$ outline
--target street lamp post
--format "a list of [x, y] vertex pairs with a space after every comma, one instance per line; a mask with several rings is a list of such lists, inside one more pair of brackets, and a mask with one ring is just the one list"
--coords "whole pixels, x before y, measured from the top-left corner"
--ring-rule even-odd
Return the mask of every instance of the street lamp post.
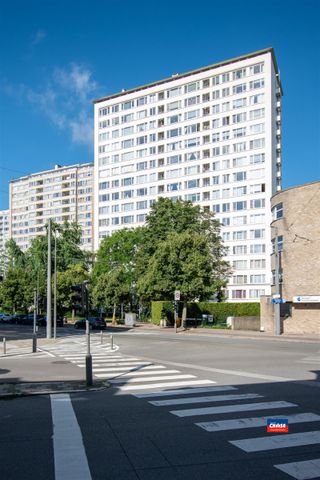
[[57, 232], [55, 229], [54, 238], [54, 302], [53, 319], [53, 323], [54, 339], [56, 339], [57, 316]]
[[[280, 300], [280, 290], [279, 271], [280, 267], [279, 260], [279, 255], [278, 234], [278, 230], [279, 229], [275, 228], [275, 245], [274, 243], [275, 249], [275, 290], [276, 298]], [[280, 303], [275, 303], [274, 306], [274, 333], [275, 335], [279, 335], [281, 334], [281, 330], [280, 307]]]
[[51, 302], [52, 302], [51, 295], [51, 240], [51, 219], [49, 219], [48, 222], [48, 251], [47, 274], [47, 328], [46, 337], [49, 339], [53, 338], [52, 337], [52, 316], [51, 307], [52, 309]]
[[34, 289], [34, 310], [33, 327], [32, 346], [32, 351], [34, 354], [37, 350], [37, 338], [36, 327], [37, 309], [37, 289]]

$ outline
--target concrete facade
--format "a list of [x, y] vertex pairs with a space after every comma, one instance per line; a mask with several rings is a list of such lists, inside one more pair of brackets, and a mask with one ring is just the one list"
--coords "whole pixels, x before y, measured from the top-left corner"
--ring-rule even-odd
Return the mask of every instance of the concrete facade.
[[[280, 284], [280, 295], [286, 301], [287, 313], [283, 318], [282, 325], [282, 333], [309, 333], [320, 334], [320, 192], [320, 182], [315, 182], [280, 191], [271, 198], [273, 220], [271, 225], [273, 246], [278, 239]], [[273, 274], [275, 270], [275, 253], [273, 253], [271, 260]], [[262, 323], [270, 325], [268, 321], [262, 317]], [[273, 284], [271, 293], [275, 294], [275, 289]]]
[[72, 222], [77, 222], [82, 230], [81, 247], [89, 252], [93, 250], [93, 163], [68, 166], [56, 165], [55, 169], [36, 173], [14, 180], [10, 182], [10, 226], [9, 235], [18, 245], [22, 250], [26, 250], [29, 246], [32, 239], [39, 235], [43, 235], [45, 231], [45, 225], [50, 217], [55, 223]]
[[282, 90], [273, 48], [260, 51], [180, 74], [149, 84], [96, 100], [94, 126], [95, 130], [94, 207], [95, 213], [95, 251], [103, 238], [122, 228], [134, 228], [144, 223], [150, 208], [159, 196], [190, 201], [214, 213], [222, 225], [221, 234], [228, 253], [226, 258], [234, 269], [227, 289], [228, 301], [255, 301], [271, 292], [271, 219], [270, 198], [281, 186], [281, 102]]

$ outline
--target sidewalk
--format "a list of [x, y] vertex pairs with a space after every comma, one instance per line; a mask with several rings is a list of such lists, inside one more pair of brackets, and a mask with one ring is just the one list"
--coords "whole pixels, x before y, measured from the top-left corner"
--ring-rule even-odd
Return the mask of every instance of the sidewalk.
[[85, 369], [80, 369], [72, 363], [52, 354], [41, 350], [47, 346], [60, 345], [66, 341], [66, 337], [55, 340], [49, 340], [44, 338], [38, 339], [37, 346], [37, 352], [32, 353], [32, 339], [14, 340], [7, 342], [7, 355], [0, 354], [0, 398], [11, 398], [28, 395], [42, 395], [46, 394], [80, 392], [101, 390], [110, 386], [107, 382], [94, 379], [93, 387], [87, 387], [85, 379]]
[[[229, 338], [227, 337], [234, 337], [250, 339], [254, 339], [274, 341], [288, 341], [297, 342], [320, 343], [320, 335], [286, 334], [282, 334], [278, 336], [269, 333], [257, 331], [251, 331], [223, 329], [204, 328], [200, 327], [196, 328], [192, 327], [186, 330], [178, 329], [177, 332], [180, 335], [190, 335], [213, 336]], [[119, 325], [115, 327], [108, 327], [108, 329], [120, 332], [124, 328], [133, 331], [150, 331], [159, 332], [167, 334], [174, 333], [174, 329], [171, 327], [162, 327], [149, 323], [137, 323], [135, 327], [130, 327]]]

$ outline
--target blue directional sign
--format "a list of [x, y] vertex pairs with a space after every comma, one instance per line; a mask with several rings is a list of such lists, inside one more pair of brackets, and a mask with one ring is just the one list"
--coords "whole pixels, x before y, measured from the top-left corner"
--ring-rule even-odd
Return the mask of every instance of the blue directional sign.
[[286, 303], [286, 300], [282, 298], [273, 298], [272, 301], [273, 304], [281, 304]]

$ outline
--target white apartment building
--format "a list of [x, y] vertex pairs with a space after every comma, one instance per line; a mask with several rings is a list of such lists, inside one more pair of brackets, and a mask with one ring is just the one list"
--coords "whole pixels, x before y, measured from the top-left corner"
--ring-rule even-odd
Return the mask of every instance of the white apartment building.
[[82, 232], [81, 244], [84, 250], [92, 251], [93, 245], [93, 163], [68, 166], [56, 165], [54, 169], [25, 176], [10, 182], [10, 235], [23, 250], [29, 247], [31, 239], [44, 234], [46, 224], [50, 218], [54, 221], [61, 224], [65, 221], [76, 222], [81, 226]]
[[195, 70], [99, 99], [94, 102], [95, 111], [94, 208], [95, 212], [94, 247], [96, 251], [102, 238], [121, 228], [142, 225], [151, 206], [159, 196], [187, 200], [213, 212], [222, 224], [221, 234], [228, 252], [227, 258], [233, 269], [227, 292], [229, 301], [257, 301], [261, 295], [270, 294], [271, 275], [270, 198], [281, 186], [281, 83], [273, 49], [267, 49]]
[[5, 246], [5, 244], [9, 237], [9, 210], [0, 210], [0, 256]]

